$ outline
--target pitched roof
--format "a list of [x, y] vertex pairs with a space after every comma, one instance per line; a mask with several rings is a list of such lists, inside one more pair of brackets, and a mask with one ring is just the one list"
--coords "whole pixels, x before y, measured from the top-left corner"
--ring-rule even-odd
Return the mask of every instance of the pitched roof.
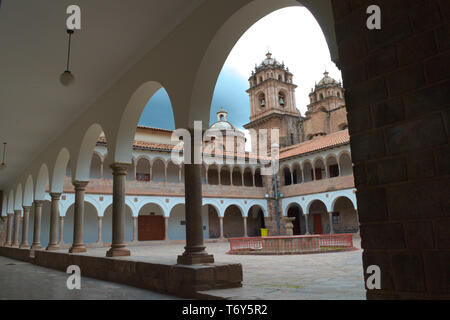
[[313, 152], [317, 152], [323, 150], [336, 147], [341, 145], [348, 144], [350, 140], [348, 130], [348, 129], [336, 132], [320, 137], [291, 146], [281, 149], [280, 150], [280, 159], [284, 159], [299, 155]]

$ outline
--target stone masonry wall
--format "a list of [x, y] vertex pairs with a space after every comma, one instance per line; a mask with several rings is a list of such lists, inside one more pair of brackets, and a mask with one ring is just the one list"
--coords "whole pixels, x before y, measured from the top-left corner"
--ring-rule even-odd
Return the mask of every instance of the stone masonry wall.
[[[450, 187], [450, 148], [449, 143], [450, 107], [450, 39], [449, 34], [450, 0], [369, 0], [332, 0], [340, 60], [338, 64], [343, 73], [355, 176], [363, 253], [364, 271], [370, 265], [378, 265], [381, 269], [381, 290], [367, 290], [368, 299], [433, 298], [450, 298]], [[380, 5], [382, 15], [382, 30], [368, 30], [366, 26], [366, 8], [374, 4]]]

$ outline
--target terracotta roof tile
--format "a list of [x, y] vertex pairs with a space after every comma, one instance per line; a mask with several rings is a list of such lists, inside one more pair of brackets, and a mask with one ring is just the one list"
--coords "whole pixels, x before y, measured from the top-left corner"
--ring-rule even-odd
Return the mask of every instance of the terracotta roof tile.
[[313, 152], [317, 152], [322, 150], [331, 148], [346, 144], [350, 141], [349, 137], [348, 130], [342, 130], [322, 137], [318, 137], [312, 140], [306, 141], [299, 144], [287, 147], [280, 150], [280, 159], [285, 159], [291, 157]]

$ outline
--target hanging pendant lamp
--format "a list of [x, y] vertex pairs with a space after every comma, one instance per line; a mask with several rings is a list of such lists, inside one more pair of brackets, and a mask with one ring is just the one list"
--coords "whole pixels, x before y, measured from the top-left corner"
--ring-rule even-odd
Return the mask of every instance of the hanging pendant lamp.
[[3, 156], [2, 163], [0, 165], [0, 170], [5, 168], [6, 166], [5, 160], [6, 148], [6, 144], [8, 143], [4, 142], [3, 145]]
[[70, 58], [71, 42], [71, 37], [74, 32], [74, 30], [67, 29], [67, 33], [69, 37], [68, 42], [68, 50], [67, 61], [66, 70], [61, 74], [60, 79], [61, 84], [67, 87], [71, 85], [75, 82], [75, 79], [72, 73], [70, 72], [69, 67]]

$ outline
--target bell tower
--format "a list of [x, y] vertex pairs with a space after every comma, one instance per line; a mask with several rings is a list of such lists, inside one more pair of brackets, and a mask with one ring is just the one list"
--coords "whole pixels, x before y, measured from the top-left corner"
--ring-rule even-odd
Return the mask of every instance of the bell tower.
[[[300, 134], [299, 130], [300, 114], [296, 107], [295, 96], [295, 90], [297, 87], [293, 82], [293, 74], [289, 72], [289, 68], [272, 57], [272, 53], [268, 52], [266, 57], [259, 66], [255, 66], [249, 79], [250, 88], [246, 91], [249, 95], [250, 103], [250, 122], [243, 127], [247, 129], [253, 129], [258, 133], [260, 129], [267, 129], [270, 135], [270, 129], [278, 128], [280, 137], [279, 146], [284, 147], [300, 142]], [[268, 147], [270, 151], [270, 136], [268, 136]]]

